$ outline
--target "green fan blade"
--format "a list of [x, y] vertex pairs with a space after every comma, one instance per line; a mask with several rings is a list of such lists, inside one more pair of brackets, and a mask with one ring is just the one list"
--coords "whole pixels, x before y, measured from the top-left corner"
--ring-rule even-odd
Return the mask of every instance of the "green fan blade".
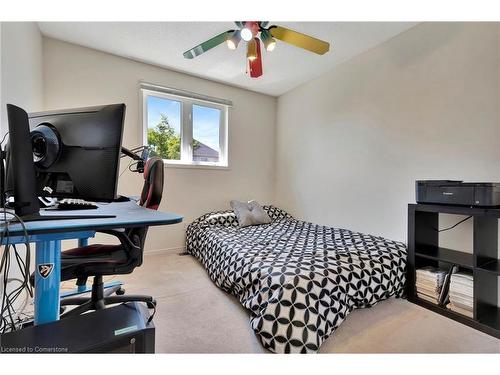
[[198, 45], [183, 53], [183, 56], [188, 59], [191, 59], [202, 54], [203, 53], [225, 42], [228, 36], [230, 36], [235, 30], [229, 30], [222, 33]]

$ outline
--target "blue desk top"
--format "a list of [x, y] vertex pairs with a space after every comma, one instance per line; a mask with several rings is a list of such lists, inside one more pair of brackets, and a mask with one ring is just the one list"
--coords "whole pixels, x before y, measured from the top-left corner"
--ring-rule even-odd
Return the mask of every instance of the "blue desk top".
[[[71, 219], [38, 221], [31, 221], [25, 223], [29, 234], [38, 234], [59, 232], [92, 231], [105, 229], [120, 228], [143, 226], [154, 226], [175, 224], [182, 222], [183, 217], [174, 213], [162, 212], [149, 209], [139, 206], [133, 201], [126, 202], [98, 203], [99, 208], [95, 209], [63, 211], [51, 210], [41, 210], [41, 215], [48, 215], [52, 216], [59, 215], [65, 216], [72, 215], [84, 216], [103, 215], [114, 215], [114, 218]], [[9, 236], [21, 235], [24, 233], [21, 224], [13, 224], [9, 225]]]

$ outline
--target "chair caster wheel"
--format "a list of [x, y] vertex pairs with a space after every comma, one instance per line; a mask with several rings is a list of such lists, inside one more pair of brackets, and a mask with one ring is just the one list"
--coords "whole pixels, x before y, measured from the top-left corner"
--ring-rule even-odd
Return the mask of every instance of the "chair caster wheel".
[[121, 288], [119, 289], [115, 292], [117, 296], [118, 295], [124, 295], [125, 293], [125, 289]]

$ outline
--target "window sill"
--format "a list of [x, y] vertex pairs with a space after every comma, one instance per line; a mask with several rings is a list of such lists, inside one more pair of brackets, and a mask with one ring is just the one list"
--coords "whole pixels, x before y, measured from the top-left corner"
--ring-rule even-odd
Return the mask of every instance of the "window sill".
[[170, 161], [164, 161], [166, 169], [167, 168], [171, 168], [192, 169], [198, 169], [219, 170], [230, 170], [229, 166], [218, 165], [212, 164], [200, 164], [174, 163]]

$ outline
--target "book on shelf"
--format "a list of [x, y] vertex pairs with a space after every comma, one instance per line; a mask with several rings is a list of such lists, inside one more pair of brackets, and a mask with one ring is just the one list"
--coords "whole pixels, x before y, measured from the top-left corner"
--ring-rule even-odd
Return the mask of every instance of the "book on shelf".
[[450, 278], [449, 293], [449, 303], [447, 304], [447, 308], [461, 314], [473, 318], [473, 275], [469, 272], [460, 271], [452, 274]]
[[449, 303], [447, 306], [448, 309], [452, 311], [456, 312], [462, 315], [464, 315], [470, 318], [473, 318], [473, 310], [465, 309], [462, 308], [452, 304], [453, 303]]
[[416, 270], [416, 281], [415, 285], [417, 294], [418, 297], [432, 303], [436, 304], [440, 304], [440, 297], [442, 289], [443, 283], [445, 279], [447, 272], [444, 270], [431, 266], [427, 266]]
[[436, 299], [433, 297], [429, 296], [425, 294], [419, 293], [417, 291], [417, 297], [428, 302], [430, 302], [434, 304], [437, 304]]

